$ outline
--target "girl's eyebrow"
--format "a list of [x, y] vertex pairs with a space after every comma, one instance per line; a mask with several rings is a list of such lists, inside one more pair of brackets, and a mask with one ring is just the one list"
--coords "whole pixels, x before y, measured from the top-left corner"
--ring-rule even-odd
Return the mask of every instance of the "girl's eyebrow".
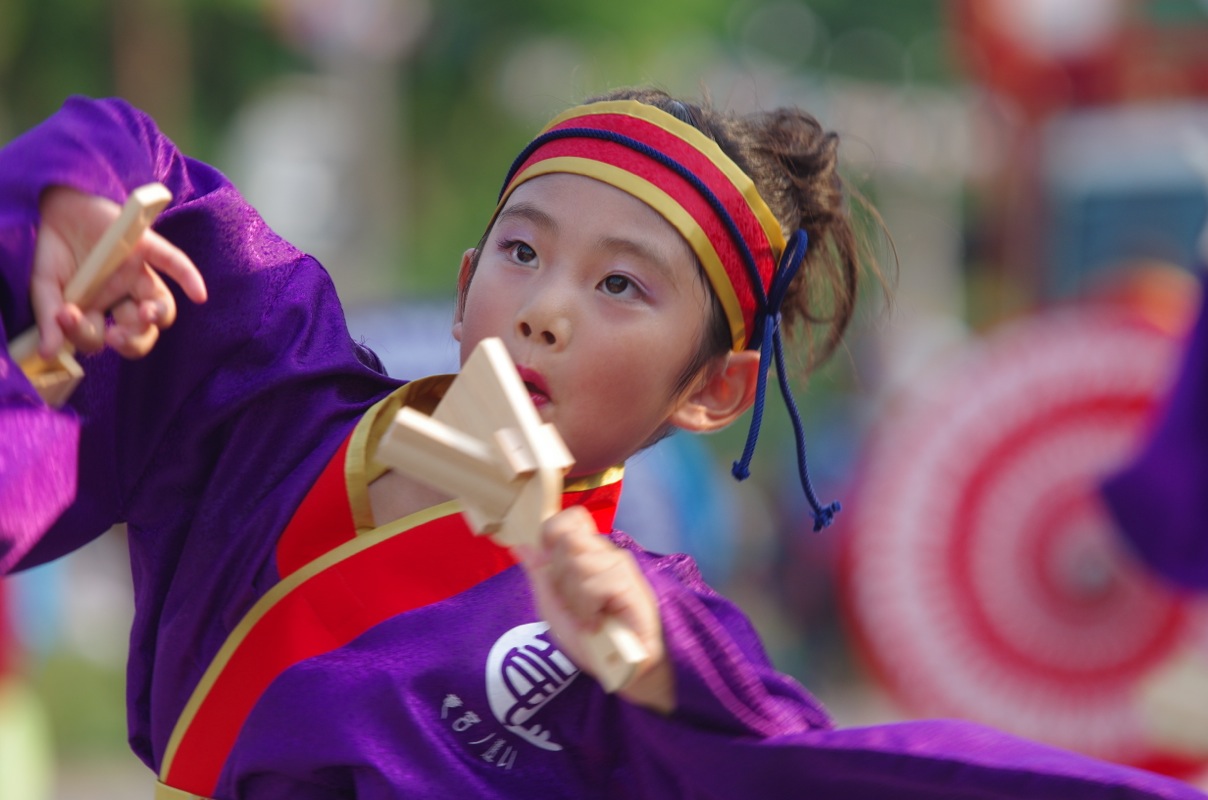
[[673, 282], [673, 270], [667, 260], [659, 249], [648, 245], [638, 240], [615, 236], [604, 236], [598, 242], [598, 247], [603, 250], [614, 252], [626, 253], [647, 263], [663, 276], [667, 280]]
[[534, 204], [523, 201], [514, 204], [510, 204], [499, 213], [497, 222], [501, 222], [513, 217], [518, 217], [532, 222], [538, 226], [556, 233], [558, 229], [558, 224], [552, 216]]

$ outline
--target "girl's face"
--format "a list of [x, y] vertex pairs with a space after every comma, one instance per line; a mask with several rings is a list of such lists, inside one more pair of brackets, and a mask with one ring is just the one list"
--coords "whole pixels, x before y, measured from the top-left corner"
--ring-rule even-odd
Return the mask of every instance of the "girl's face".
[[667, 423], [676, 424], [676, 412], [687, 396], [672, 396], [677, 378], [701, 345], [710, 299], [687, 242], [656, 211], [623, 191], [588, 177], [553, 173], [530, 180], [515, 190], [490, 230], [468, 289], [464, 287], [473, 250], [463, 256], [461, 280], [466, 293], [463, 313], [453, 327], [463, 362], [482, 338], [501, 337], [518, 368], [544, 421], [554, 423], [577, 462], [571, 474], [587, 475], [622, 462], [652, 439]]

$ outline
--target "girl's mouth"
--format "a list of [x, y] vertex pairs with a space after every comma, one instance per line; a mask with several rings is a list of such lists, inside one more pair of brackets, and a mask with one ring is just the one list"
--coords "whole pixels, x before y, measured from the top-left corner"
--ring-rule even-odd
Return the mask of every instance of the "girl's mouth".
[[537, 389], [531, 384], [526, 383], [526, 387], [530, 393], [530, 398], [537, 409], [540, 410], [550, 403], [549, 396]]
[[543, 376], [536, 371], [519, 365], [517, 369], [534, 405], [540, 410], [549, 404], [551, 400], [546, 382]]

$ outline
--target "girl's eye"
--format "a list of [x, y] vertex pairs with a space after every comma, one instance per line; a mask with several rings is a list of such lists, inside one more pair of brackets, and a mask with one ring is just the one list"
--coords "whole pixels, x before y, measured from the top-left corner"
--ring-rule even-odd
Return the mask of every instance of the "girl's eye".
[[529, 245], [523, 242], [515, 242], [512, 247], [513, 254], [517, 261], [526, 264], [535, 261], [537, 255], [534, 249]]
[[614, 295], [621, 295], [634, 288], [633, 282], [625, 276], [614, 274], [607, 277], [600, 283], [605, 292]]

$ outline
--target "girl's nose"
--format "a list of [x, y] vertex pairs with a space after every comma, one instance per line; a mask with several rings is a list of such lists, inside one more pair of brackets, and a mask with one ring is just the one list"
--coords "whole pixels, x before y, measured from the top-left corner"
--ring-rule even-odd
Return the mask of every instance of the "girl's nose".
[[563, 349], [570, 343], [572, 328], [571, 319], [576, 298], [573, 282], [551, 270], [544, 279], [531, 284], [515, 317], [516, 328], [523, 340], [536, 347], [546, 346], [556, 351]]
[[530, 313], [517, 321], [518, 332], [527, 340], [531, 340], [535, 343], [547, 345], [556, 350], [561, 350], [569, 344], [571, 336], [571, 326], [569, 320], [561, 314], [551, 316], [537, 323]]

